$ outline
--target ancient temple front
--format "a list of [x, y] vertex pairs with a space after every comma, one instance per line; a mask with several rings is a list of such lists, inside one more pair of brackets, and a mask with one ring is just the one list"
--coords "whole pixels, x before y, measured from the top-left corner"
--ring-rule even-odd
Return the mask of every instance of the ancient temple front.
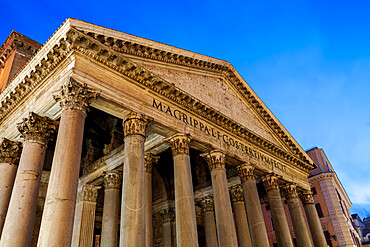
[[[0, 164], [0, 247], [96, 246], [109, 247], [176, 246], [180, 247], [203, 246], [221, 247], [246, 246], [306, 246], [325, 247], [325, 239], [314, 204], [308, 178], [309, 173], [315, 166], [310, 158], [232, 66], [228, 62], [73, 19], [68, 19], [38, 51], [0, 94], [0, 136], [4, 138], [1, 143]], [[276, 237], [276, 243], [269, 240], [261, 204], [268, 204]], [[288, 219], [293, 223], [293, 232], [288, 228]], [[283, 209], [285, 200], [289, 211]]]

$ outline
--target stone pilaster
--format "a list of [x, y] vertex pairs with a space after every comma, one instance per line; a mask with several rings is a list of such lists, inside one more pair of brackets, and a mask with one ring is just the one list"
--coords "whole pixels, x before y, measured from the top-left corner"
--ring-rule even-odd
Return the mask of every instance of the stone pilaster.
[[170, 207], [170, 208], [162, 210], [159, 212], [161, 217], [163, 230], [163, 246], [174, 247], [176, 246], [175, 239], [173, 235], [175, 235], [175, 233], [172, 226], [175, 220], [175, 212], [174, 208]]
[[157, 163], [160, 157], [159, 156], [155, 156], [152, 154], [148, 154], [145, 158], [145, 235], [146, 233], [145, 242], [146, 242], [145, 246], [148, 247], [152, 247], [153, 245], [153, 239], [152, 206], [152, 173], [153, 165]]
[[140, 247], [145, 246], [145, 172], [144, 149], [145, 133], [148, 120], [143, 115], [132, 112], [125, 118], [123, 126], [124, 132], [124, 156], [123, 179], [122, 193], [121, 214], [120, 243], [120, 247], [127, 246]]
[[174, 163], [174, 173], [175, 195], [176, 225], [176, 230], [177, 246], [181, 247], [185, 246], [190, 247], [194, 247], [198, 246], [198, 242], [196, 218], [193, 187], [189, 151], [189, 145], [192, 139], [188, 134], [177, 133], [177, 134], [165, 139], [170, 145], [172, 150]]
[[211, 174], [212, 186], [215, 205], [215, 211], [217, 230], [219, 245], [222, 246], [237, 246], [237, 240], [234, 221], [233, 218], [231, 203], [228, 188], [228, 184], [226, 175], [225, 162], [225, 153], [217, 150], [214, 150], [206, 154], [200, 155], [205, 158], [208, 164]]
[[298, 196], [296, 186], [295, 184], [287, 184], [284, 188], [285, 193], [285, 197], [288, 203], [291, 218], [298, 246], [305, 246], [310, 247], [312, 246], [310, 238], [307, 227], [305, 222], [303, 213], [300, 202]]
[[[86, 114], [90, 102], [98, 96], [100, 91], [89, 88], [87, 85], [78, 82], [71, 77], [67, 84], [63, 85], [53, 96], [56, 101], [60, 103], [62, 110], [57, 140], [55, 148], [50, 177], [40, 231], [38, 246], [42, 247], [55, 246], [68, 246], [71, 244], [75, 211], [77, 192], [79, 172], [81, 161], [81, 156], [84, 128]], [[62, 184], [66, 186], [59, 186]]]
[[18, 164], [22, 148], [22, 144], [19, 142], [15, 142], [8, 139], [4, 138], [0, 145], [0, 238], [4, 224], [6, 215], [8, 208], [13, 187]]
[[242, 183], [243, 190], [246, 209], [250, 228], [251, 240], [254, 247], [262, 247], [269, 246], [268, 238], [265, 225], [258, 193], [256, 183], [254, 172], [254, 167], [247, 164], [243, 164], [238, 167], [239, 176]]
[[118, 223], [119, 219], [120, 191], [122, 177], [118, 171], [107, 171], [104, 175], [104, 196], [103, 217], [102, 221], [101, 242], [101, 247], [116, 247], [118, 244], [118, 233], [119, 227]]
[[279, 189], [278, 178], [275, 174], [269, 174], [263, 177], [264, 186], [267, 192], [271, 213], [277, 239], [279, 246], [293, 247], [292, 241], [288, 224]]
[[314, 201], [312, 194], [313, 193], [309, 191], [305, 191], [302, 195], [301, 193], [301, 199], [304, 206], [305, 211], [311, 234], [312, 239], [315, 247], [325, 247], [327, 246], [325, 236], [324, 236], [320, 220], [317, 213], [315, 206]]
[[237, 234], [239, 247], [251, 247], [252, 245], [251, 240], [246, 211], [244, 200], [243, 191], [242, 187], [240, 185], [236, 185], [230, 188], [230, 193], [234, 211]]
[[214, 214], [214, 201], [212, 197], [209, 196], [207, 197], [202, 198], [201, 203], [204, 215], [204, 222], [206, 241], [206, 246], [209, 247], [216, 247], [218, 246], [217, 233]]
[[0, 242], [0, 246], [14, 247], [19, 246], [27, 246], [30, 244], [37, 205], [37, 201], [44, 161], [47, 142], [51, 139], [57, 129], [58, 123], [50, 119], [31, 112], [28, 117], [23, 119], [21, 123], [17, 124], [17, 127], [25, 141], [24, 142], [22, 151], [11, 197], [5, 222]]

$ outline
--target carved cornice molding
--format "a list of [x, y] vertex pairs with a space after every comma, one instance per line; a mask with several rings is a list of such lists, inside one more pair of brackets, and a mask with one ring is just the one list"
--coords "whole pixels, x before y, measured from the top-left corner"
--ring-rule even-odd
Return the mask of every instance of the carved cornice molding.
[[78, 82], [74, 78], [70, 77], [68, 83], [64, 85], [57, 91], [53, 93], [53, 97], [56, 101], [60, 103], [62, 110], [71, 109], [79, 110], [86, 114], [86, 112], [92, 99], [96, 99], [100, 94], [100, 90], [93, 89], [88, 87], [87, 84]]
[[0, 163], [18, 164], [20, 157], [22, 149], [22, 143], [20, 142], [12, 141], [8, 139], [4, 138], [3, 139], [0, 145]]
[[295, 184], [287, 184], [284, 188], [285, 194], [285, 198], [287, 199], [294, 198], [298, 198], [297, 189]]
[[214, 211], [214, 202], [213, 197], [209, 196], [205, 196], [207, 197], [202, 198], [200, 202], [202, 207], [204, 213], [205, 212]]
[[28, 118], [24, 118], [22, 122], [17, 124], [18, 129], [25, 141], [39, 142], [40, 144], [45, 145], [51, 140], [53, 136], [57, 131], [58, 126], [58, 122], [50, 119], [50, 118], [44, 116], [40, 116], [33, 112], [30, 112]]
[[190, 143], [192, 140], [192, 139], [189, 134], [178, 133], [170, 137], [163, 139], [163, 141], [168, 142], [171, 147], [173, 155], [181, 154], [185, 154], [189, 155]]
[[105, 189], [120, 189], [120, 187], [122, 180], [122, 175], [117, 171], [106, 171], [104, 174], [104, 185]]
[[243, 190], [241, 186], [242, 185], [235, 185], [230, 188], [230, 193], [232, 201], [233, 202], [237, 202], [241, 201], [244, 202], [244, 197]]
[[158, 163], [160, 156], [156, 156], [151, 153], [145, 156], [145, 172], [150, 173], [152, 173], [153, 165], [156, 165], [154, 164]]
[[77, 201], [77, 203], [83, 201], [91, 202], [96, 203], [97, 195], [98, 195], [98, 191], [101, 187], [100, 186], [96, 186], [89, 184], [85, 184], [84, 186], [83, 184], [82, 190], [78, 192]]
[[162, 210], [158, 213], [160, 214], [162, 221], [162, 223], [173, 222], [175, 221], [175, 209], [171, 207], [170, 208]]
[[245, 181], [250, 180], [255, 180], [254, 169], [254, 167], [250, 165], [246, 164], [242, 164], [237, 167], [238, 173], [239, 176], [242, 183]]
[[125, 118], [123, 125], [124, 135], [125, 137], [129, 135], [140, 135], [144, 137], [145, 137], [146, 131], [146, 127], [149, 119], [138, 113], [132, 112]]
[[225, 169], [225, 158], [226, 156], [224, 152], [217, 150], [212, 150], [211, 152], [202, 154], [200, 156], [204, 158], [207, 162], [210, 170], [211, 171], [215, 169]]
[[269, 174], [267, 175], [266, 175], [262, 178], [266, 191], [269, 191], [275, 189], [279, 190], [278, 176], [274, 174]]
[[314, 201], [313, 196], [311, 191], [307, 191], [303, 192], [300, 196], [301, 200], [303, 204], [314, 204]]

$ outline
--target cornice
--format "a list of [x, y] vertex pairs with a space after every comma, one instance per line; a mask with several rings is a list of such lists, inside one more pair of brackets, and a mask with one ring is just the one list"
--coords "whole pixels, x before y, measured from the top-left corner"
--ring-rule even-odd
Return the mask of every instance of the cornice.
[[[15, 104], [17, 104], [41, 82], [72, 50], [81, 53], [130, 78], [142, 85], [178, 104], [220, 126], [243, 139], [248, 141], [268, 153], [271, 153], [288, 163], [308, 173], [314, 166], [304, 156], [300, 155], [297, 157], [251, 131], [245, 128], [240, 124], [192, 96], [177, 88], [171, 83], [164, 80], [153, 73], [142, 68], [122, 55], [122, 53], [115, 50], [114, 45], [119, 41], [103, 37], [106, 41], [103, 43], [96, 39], [68, 25], [67, 24], [62, 26], [27, 65], [28, 69], [23, 69], [20, 73], [4, 91], [0, 95], [0, 119], [3, 119], [11, 110]], [[171, 55], [171, 59], [188, 66], [197, 66], [204, 69], [217, 70], [228, 75], [234, 84], [240, 92], [244, 92], [248, 100], [252, 102], [255, 109], [259, 109], [267, 119], [270, 115], [264, 110], [260, 102], [248, 88], [233, 74], [231, 69], [224, 66], [217, 66], [204, 62], [183, 58]], [[271, 125], [275, 125], [272, 118], [266, 122]], [[156, 53], [156, 57], [164, 53]], [[289, 142], [289, 137], [284, 138]], [[282, 130], [281, 135], [285, 133]]]

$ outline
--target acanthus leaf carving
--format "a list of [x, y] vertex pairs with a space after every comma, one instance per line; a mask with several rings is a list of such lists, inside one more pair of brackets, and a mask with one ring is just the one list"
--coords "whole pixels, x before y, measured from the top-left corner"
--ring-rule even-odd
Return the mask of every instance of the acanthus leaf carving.
[[153, 165], [156, 165], [154, 164], [158, 163], [160, 156], [156, 156], [150, 153], [151, 154], [146, 155], [145, 158], [145, 172], [150, 173], [152, 173]]
[[268, 191], [276, 189], [279, 190], [279, 188], [278, 177], [274, 174], [268, 174], [263, 177], [264, 186], [267, 192]]
[[303, 204], [314, 204], [314, 202], [313, 195], [311, 191], [306, 191], [304, 192], [300, 195], [300, 199], [301, 198]]
[[4, 138], [3, 139], [0, 145], [0, 163], [6, 163], [13, 164], [17, 164], [19, 160], [21, 154], [22, 148], [22, 143], [20, 142], [12, 141], [8, 139]]
[[189, 154], [190, 144], [190, 143], [192, 139], [189, 134], [178, 133], [170, 137], [164, 139], [163, 141], [168, 142], [171, 147], [173, 155], [182, 154]]
[[106, 171], [104, 174], [104, 185], [105, 189], [120, 189], [120, 187], [122, 180], [122, 175], [117, 171]]
[[230, 188], [230, 193], [232, 201], [233, 202], [243, 201], [244, 203], [244, 197], [243, 190], [241, 186], [242, 185], [236, 185]]
[[250, 165], [246, 164], [241, 164], [243, 165], [239, 165], [237, 168], [240, 179], [243, 184], [244, 181], [251, 180], [255, 180], [254, 169], [254, 167]]
[[296, 185], [291, 183], [289, 184], [288, 184], [284, 187], [285, 195], [285, 196], [287, 199], [292, 198], [296, 198], [298, 197]]
[[205, 212], [214, 211], [214, 201], [213, 197], [209, 196], [205, 196], [207, 197], [203, 197], [200, 202], [202, 207], [204, 213]]
[[123, 125], [124, 135], [125, 137], [129, 135], [141, 135], [145, 137], [146, 135], [146, 126], [150, 119], [146, 117], [145, 117], [141, 114], [133, 112], [131, 112], [125, 119]]
[[212, 150], [211, 152], [203, 154], [201, 154], [201, 158], [202, 157], [207, 161], [210, 171], [211, 171], [215, 169], [225, 169], [225, 158], [226, 156], [224, 152], [217, 150]]

